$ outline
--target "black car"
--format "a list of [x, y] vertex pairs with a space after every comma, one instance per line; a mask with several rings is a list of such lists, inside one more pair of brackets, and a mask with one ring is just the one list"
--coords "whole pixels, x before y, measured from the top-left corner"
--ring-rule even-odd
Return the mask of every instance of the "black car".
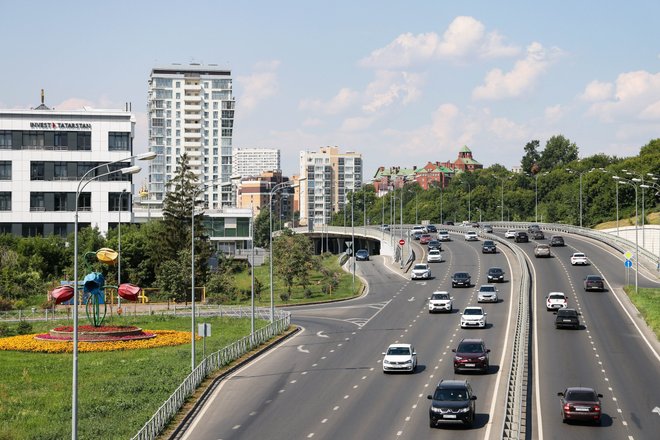
[[492, 240], [484, 240], [482, 246], [482, 253], [497, 253], [497, 248], [495, 242]]
[[539, 229], [536, 229], [532, 231], [531, 230], [530, 234], [533, 239], [537, 240], [541, 240], [545, 239], [545, 236], [543, 232]]
[[413, 234], [413, 239], [416, 240], [420, 240], [421, 236], [423, 235], [422, 231], [415, 231]]
[[555, 312], [556, 317], [555, 320], [555, 328], [562, 328], [566, 327], [570, 328], [579, 329], [580, 328], [579, 313], [574, 309], [569, 309], [560, 309]]
[[474, 422], [475, 416], [475, 402], [477, 398], [473, 393], [471, 386], [466, 380], [443, 380], [438, 383], [433, 395], [428, 395], [427, 398], [432, 401], [429, 410], [429, 424], [431, 428], [437, 427], [441, 423], [455, 423], [459, 422], [469, 426]]
[[563, 237], [558, 235], [552, 235], [550, 239], [550, 246], [565, 246], [565, 243]]
[[442, 250], [442, 245], [440, 241], [436, 240], [432, 240], [428, 242], [428, 250], [436, 249], [438, 250]]
[[453, 274], [452, 279], [452, 287], [462, 286], [463, 287], [471, 287], [471, 277], [469, 273], [465, 272], [457, 272]]
[[457, 348], [452, 350], [455, 353], [454, 358], [454, 372], [457, 373], [462, 370], [477, 370], [483, 373], [487, 373], [489, 369], [489, 357], [490, 349], [487, 349], [483, 339], [462, 339]]
[[529, 241], [529, 238], [527, 233], [522, 231], [518, 231], [515, 233], [514, 240], [517, 243], [525, 242], [525, 243]]
[[444, 224], [448, 226], [453, 226], [454, 224], [454, 222], [452, 221], [445, 221]]
[[601, 402], [602, 394], [597, 393], [594, 389], [585, 387], [568, 387], [563, 392], [559, 392], [562, 420], [565, 423], [572, 421], [585, 421], [592, 422], [600, 425], [602, 408]]
[[437, 233], [437, 227], [434, 225], [430, 224], [426, 226], [426, 229], [428, 233]]
[[360, 249], [358, 250], [357, 251], [355, 256], [356, 260], [357, 261], [369, 261], [369, 254], [368, 250], [364, 249]]
[[489, 269], [487, 274], [487, 278], [489, 282], [503, 282], [505, 273], [501, 268], [497, 267], [493, 267]]
[[604, 291], [604, 281], [602, 277], [598, 275], [588, 275], [584, 281], [584, 287], [585, 291], [593, 290]]

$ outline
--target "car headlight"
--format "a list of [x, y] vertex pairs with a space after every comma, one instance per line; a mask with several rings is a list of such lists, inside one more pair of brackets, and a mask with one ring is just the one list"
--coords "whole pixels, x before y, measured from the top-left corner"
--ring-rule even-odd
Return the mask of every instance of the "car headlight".
[[389, 366], [390, 362], [389, 360], [388, 360], [383, 360], [383, 364], [388, 364]]
[[477, 360], [481, 360], [482, 361], [486, 359], [486, 356], [481, 356], [477, 358], [479, 359]]
[[458, 409], [458, 412], [462, 413], [469, 412], [470, 408], [469, 406], [467, 407]]
[[464, 359], [460, 356], [455, 356], [455, 360], [459, 361]]
[[431, 409], [432, 412], [439, 413], [442, 411], [441, 408], [439, 408], [432, 406]]

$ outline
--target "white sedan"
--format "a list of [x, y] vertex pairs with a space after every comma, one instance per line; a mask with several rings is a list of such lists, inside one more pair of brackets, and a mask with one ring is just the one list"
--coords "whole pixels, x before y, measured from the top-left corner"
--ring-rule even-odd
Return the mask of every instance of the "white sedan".
[[550, 292], [546, 298], [546, 308], [549, 312], [549, 310], [555, 310], [565, 308], [567, 307], [567, 299], [565, 294], [561, 292]]
[[571, 265], [589, 265], [586, 255], [583, 253], [573, 253], [570, 259]]
[[469, 231], [465, 233], [464, 237], [466, 241], [474, 241], [478, 240], [478, 236], [476, 232], [474, 231]]
[[443, 260], [442, 254], [440, 250], [436, 249], [431, 249], [428, 254], [427, 258], [427, 262], [429, 263], [436, 262], [442, 262]]
[[482, 307], [477, 307], [473, 306], [471, 307], [466, 307], [461, 314], [460, 326], [463, 328], [472, 327], [485, 328], [487, 324], [486, 313]]
[[395, 371], [403, 371], [414, 372], [417, 366], [417, 354], [411, 344], [391, 344], [388, 348], [386, 352], [382, 353], [384, 356], [382, 364], [383, 372], [385, 373]]
[[516, 231], [511, 229], [510, 229], [506, 231], [504, 235], [506, 239], [511, 238], [515, 238], [515, 235]]

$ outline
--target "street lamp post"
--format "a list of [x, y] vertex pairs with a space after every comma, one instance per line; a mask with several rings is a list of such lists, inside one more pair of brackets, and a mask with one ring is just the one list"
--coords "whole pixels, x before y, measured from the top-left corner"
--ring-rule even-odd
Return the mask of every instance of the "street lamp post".
[[354, 220], [354, 187], [352, 192], [351, 190], [351, 221], [352, 237], [351, 248], [352, 270], [352, 288], [354, 292], [355, 280], [355, 257], [354, 259], [355, 253], [355, 243]]
[[632, 181], [620, 178], [619, 176], [612, 176], [617, 181], [617, 185], [620, 184], [625, 184], [629, 185], [633, 187], [635, 191], [635, 220], [635, 241], [636, 245], [635, 260], [636, 265], [635, 276], [635, 292], [638, 293], [638, 283], [639, 261], [639, 254], [638, 231], [638, 198], [637, 185]]
[[[272, 238], [273, 232], [272, 209], [272, 199], [275, 192], [287, 186], [294, 188], [299, 187], [299, 183], [293, 184], [289, 181], [281, 182], [275, 185], [271, 190], [269, 196], [269, 261], [270, 289], [270, 323], [274, 322], [274, 299], [273, 276], [273, 242]], [[297, 182], [301, 182], [307, 179], [306, 177], [300, 177]]]
[[103, 167], [108, 167], [114, 164], [133, 159], [146, 160], [151, 160], [155, 158], [156, 154], [152, 152], [147, 152], [139, 155], [135, 155], [93, 167], [84, 174], [78, 183], [75, 201], [74, 232], [74, 297], [73, 320], [73, 345], [72, 349], [73, 353], [72, 378], [72, 439], [75, 440], [78, 438], [78, 362], [78, 314], [79, 301], [78, 292], [79, 287], [78, 278], [78, 203], [80, 194], [87, 184], [94, 180], [113, 174], [120, 172], [123, 174], [133, 174], [137, 173], [142, 169], [138, 166], [132, 166], [114, 170], [98, 175], [89, 177], [91, 173]]
[[635, 173], [625, 170], [621, 170], [625, 172], [628, 176], [636, 176], [635, 178], [631, 178], [631, 180], [637, 183], [641, 183], [640, 186], [642, 189], [642, 203], [641, 201], [642, 207], [642, 241], [644, 244], [646, 243], [645, 238], [645, 195], [644, 188], [649, 187], [644, 184], [644, 174], [636, 175]]
[[[404, 239], [403, 238], [403, 202], [404, 192], [403, 190], [405, 186], [405, 184], [401, 187], [400, 202], [400, 240]], [[403, 256], [404, 246], [400, 244], [401, 248], [401, 254], [400, 267], [402, 270], [403, 266]], [[408, 240], [410, 240], [410, 237], [408, 237]]]
[[471, 222], [471, 186], [469, 182], [467, 182], [468, 188], [468, 222]]
[[[119, 196], [119, 203], [118, 226], [118, 261], [117, 282], [117, 286], [121, 286], [121, 214], [123, 206], [122, 205], [122, 196], [127, 193], [126, 189], [123, 189]], [[121, 307], [121, 297], [117, 294], [118, 307]]]

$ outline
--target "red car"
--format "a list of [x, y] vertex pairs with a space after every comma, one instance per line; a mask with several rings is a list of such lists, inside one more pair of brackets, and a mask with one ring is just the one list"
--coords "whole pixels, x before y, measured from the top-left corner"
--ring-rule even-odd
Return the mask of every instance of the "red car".
[[432, 236], [429, 234], [422, 234], [420, 237], [420, 244], [427, 244], [432, 240]]
[[456, 373], [462, 370], [476, 370], [486, 374], [489, 369], [489, 355], [490, 349], [487, 349], [483, 340], [481, 339], [462, 339], [457, 348], [452, 350], [455, 353], [454, 358], [454, 372]]
[[558, 395], [560, 398], [562, 420], [565, 424], [570, 421], [588, 421], [596, 424], [600, 424], [601, 418], [601, 402], [602, 394], [598, 394], [594, 389], [583, 387], [568, 387], [563, 392], [559, 392]]

